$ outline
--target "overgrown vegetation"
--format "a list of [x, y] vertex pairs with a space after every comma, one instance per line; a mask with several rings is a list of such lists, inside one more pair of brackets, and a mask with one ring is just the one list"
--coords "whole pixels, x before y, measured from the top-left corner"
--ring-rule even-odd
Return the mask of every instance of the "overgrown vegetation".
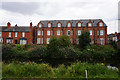
[[37, 78], [85, 78], [86, 74], [85, 76], [85, 71], [87, 68], [88, 72], [88, 78], [118, 78], [119, 75], [117, 70], [108, 69], [106, 66], [101, 65], [97, 63], [98, 64], [94, 64], [84, 63], [79, 62], [72, 64], [69, 66], [64, 66], [63, 64], [58, 66], [59, 67], [54, 68], [48, 65], [49, 64], [40, 63], [42, 64], [30, 63], [16, 63], [4, 64], [3, 62], [2, 66], [3, 65], [2, 69], [3, 73], [2, 72], [3, 78], [22, 78], [20, 77], [27, 78], [34, 78], [32, 77]]
[[79, 37], [79, 44], [81, 49], [85, 49], [87, 45], [88, 46], [89, 45], [91, 41], [90, 36], [90, 32], [86, 29], [84, 32], [82, 29], [82, 32], [80, 36]]

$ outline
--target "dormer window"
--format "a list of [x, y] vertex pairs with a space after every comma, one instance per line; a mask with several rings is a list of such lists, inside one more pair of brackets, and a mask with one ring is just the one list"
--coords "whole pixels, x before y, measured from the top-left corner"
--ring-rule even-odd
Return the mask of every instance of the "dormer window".
[[51, 23], [48, 23], [48, 27], [51, 27]]
[[102, 21], [101, 23], [100, 21], [99, 26], [102, 27], [103, 25]]
[[71, 23], [68, 23], [67, 26], [70, 27], [71, 27]]
[[58, 23], [58, 27], [61, 27], [61, 25], [62, 24]]
[[80, 23], [78, 23], [78, 27], [81, 27], [83, 25]]
[[92, 23], [88, 23], [88, 26], [91, 27], [92, 27]]
[[40, 22], [39, 27], [42, 27], [42, 24]]

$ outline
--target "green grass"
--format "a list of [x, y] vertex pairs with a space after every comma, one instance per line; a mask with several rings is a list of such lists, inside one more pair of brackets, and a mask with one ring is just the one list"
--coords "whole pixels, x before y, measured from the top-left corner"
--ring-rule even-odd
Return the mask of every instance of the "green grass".
[[2, 63], [2, 72], [3, 78], [85, 78], [85, 71], [87, 68], [88, 72], [88, 78], [118, 78], [119, 74], [118, 74], [119, 72], [115, 70], [109, 69], [105, 66], [103, 66], [99, 64], [94, 64], [84, 63], [78, 62], [76, 63], [69, 65], [71, 66], [60, 65], [59, 66], [54, 68], [47, 64], [41, 63], [42, 64], [30, 63], [12, 63], [8, 64]]

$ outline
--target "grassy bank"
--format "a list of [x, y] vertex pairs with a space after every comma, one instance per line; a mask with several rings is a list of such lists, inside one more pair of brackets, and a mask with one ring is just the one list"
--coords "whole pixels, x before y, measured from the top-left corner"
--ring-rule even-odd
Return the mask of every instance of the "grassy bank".
[[86, 74], [85, 76], [85, 71], [87, 68], [88, 72], [88, 78], [118, 78], [119, 74], [120, 73], [116, 70], [108, 69], [107, 67], [100, 64], [92, 64], [86, 63], [76, 62], [78, 63], [74, 63], [69, 66], [61, 65], [57, 66], [59, 67], [53, 67], [55, 68], [52, 67], [48, 64], [40, 63], [42, 64], [30, 63], [12, 63], [8, 64], [2, 63], [2, 69], [3, 73], [2, 71], [3, 78], [85, 78]]

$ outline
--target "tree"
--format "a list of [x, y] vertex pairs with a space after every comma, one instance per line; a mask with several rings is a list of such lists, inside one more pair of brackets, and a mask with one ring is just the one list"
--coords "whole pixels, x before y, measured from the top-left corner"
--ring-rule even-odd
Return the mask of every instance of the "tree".
[[87, 29], [84, 31], [82, 31], [82, 33], [79, 37], [79, 44], [82, 49], [86, 48], [86, 46], [90, 44], [91, 40], [90, 38], [90, 34], [88, 30]]
[[110, 43], [109, 44], [113, 46], [114, 49], [117, 49], [117, 45], [115, 41], [110, 41]]
[[48, 46], [47, 44], [47, 48], [51, 51], [49, 52], [54, 52], [58, 51], [59, 47], [59, 42], [57, 37], [56, 36], [52, 36], [52, 38], [50, 40]]
[[61, 36], [60, 36], [58, 40], [59, 40], [59, 43], [60, 47], [67, 47], [71, 45], [71, 40], [70, 42], [69, 36], [65, 35]]

